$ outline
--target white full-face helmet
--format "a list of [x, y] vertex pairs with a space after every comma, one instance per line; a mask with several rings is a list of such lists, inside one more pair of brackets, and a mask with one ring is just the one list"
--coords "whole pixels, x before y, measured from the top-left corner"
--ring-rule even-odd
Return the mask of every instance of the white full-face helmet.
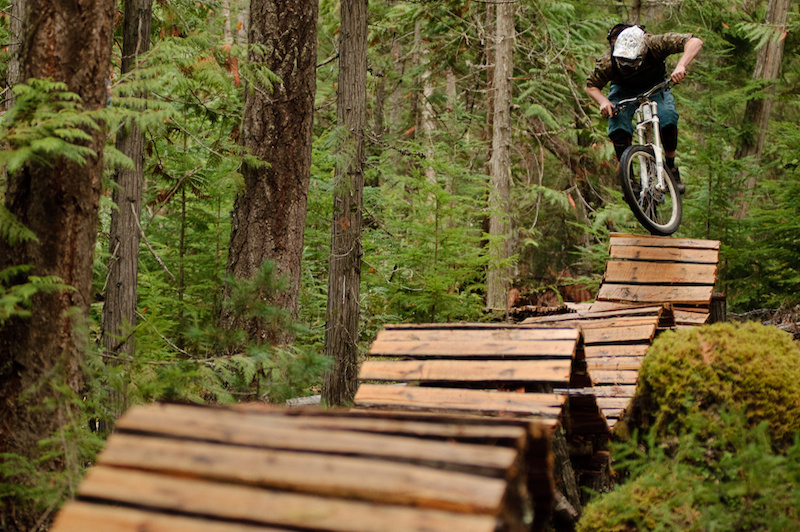
[[646, 53], [645, 32], [638, 26], [632, 26], [620, 32], [614, 44], [613, 55], [621, 67], [634, 68], [638, 67], [642, 62]]

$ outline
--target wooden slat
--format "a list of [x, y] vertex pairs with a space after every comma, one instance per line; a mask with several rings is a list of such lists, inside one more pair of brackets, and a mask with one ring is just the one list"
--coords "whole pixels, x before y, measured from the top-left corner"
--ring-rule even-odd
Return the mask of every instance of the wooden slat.
[[691, 239], [686, 239], [645, 235], [635, 235], [620, 233], [612, 233], [610, 236], [610, 246], [637, 246], [674, 247], [692, 249], [711, 249], [718, 250], [720, 247], [720, 241], [713, 240]]
[[362, 384], [355, 396], [355, 405], [361, 407], [378, 407], [432, 409], [478, 412], [490, 415], [505, 413], [530, 416], [545, 419], [556, 419], [560, 414], [566, 397], [550, 394], [541, 394], [486, 391], [452, 388], [408, 387]]
[[495, 519], [488, 515], [462, 515], [450, 512], [375, 504], [268, 490], [252, 489], [234, 485], [102, 467], [96, 467], [91, 470], [79, 488], [79, 496], [84, 497], [184, 513], [288, 527], [294, 529], [346, 532], [425, 530], [449, 531], [453, 530], [492, 531], [496, 525]]
[[710, 315], [710, 311], [707, 309], [685, 310], [677, 308], [674, 311], [676, 323], [680, 324], [699, 325], [706, 323]]
[[714, 286], [661, 286], [612, 284], [604, 283], [601, 287], [598, 294], [598, 300], [627, 301], [644, 303], [667, 302], [678, 302], [688, 304], [710, 304]]
[[447, 360], [401, 361], [387, 361], [379, 360], [365, 361], [362, 365], [359, 376], [360, 380], [399, 381], [480, 382], [497, 381], [540, 382], [569, 382], [571, 366], [571, 359], [562, 359], [555, 360], [475, 361]]
[[668, 263], [673, 262], [703, 264], [718, 264], [719, 252], [715, 250], [701, 249], [685, 249], [666, 247], [612, 246], [609, 252], [609, 258], [613, 260], [619, 259], [633, 261], [648, 261]]
[[606, 410], [615, 410], [624, 409], [628, 407], [633, 396], [623, 396], [621, 397], [616, 397], [598, 398], [598, 405], [601, 409]]
[[133, 407], [120, 420], [117, 426], [118, 432], [134, 432], [144, 434], [155, 434], [179, 438], [249, 446], [259, 448], [280, 449], [355, 456], [370, 456], [419, 463], [441, 463], [493, 471], [499, 476], [514, 464], [517, 454], [513, 449], [461, 443], [444, 442], [392, 435], [368, 434], [346, 431], [334, 431], [317, 428], [300, 427], [295, 418], [284, 416], [256, 416], [230, 410], [214, 410], [211, 417], [208, 409], [178, 405], [164, 405], [164, 408]]
[[629, 384], [635, 384], [638, 380], [638, 371], [634, 370], [602, 371], [600, 370], [590, 371], [591, 378], [594, 385], [597, 386], [604, 384], [618, 384], [622, 385]]
[[497, 513], [506, 486], [502, 480], [457, 472], [437, 470], [413, 464], [399, 464], [354, 457], [340, 456], [333, 457], [308, 453], [244, 448], [208, 443], [177, 441], [149, 437], [115, 434], [99, 457], [99, 464], [140, 469], [193, 477], [335, 497], [347, 497], [355, 499], [476, 513]]
[[228, 522], [150, 512], [136, 509], [100, 505], [81, 502], [69, 502], [61, 509], [49, 532], [215, 532], [284, 532], [290, 529], [262, 526], [252, 526]]
[[604, 282], [634, 284], [632, 283], [651, 284], [707, 284], [713, 286], [716, 281], [717, 269], [716, 263], [710, 264], [662, 263], [611, 260], [607, 262], [604, 278]]
[[585, 354], [587, 362], [591, 359], [598, 357], [635, 356], [644, 356], [649, 348], [649, 344], [623, 345], [601, 345], [593, 345], [585, 346]]
[[419, 358], [426, 357], [435, 358], [470, 357], [495, 358], [518, 357], [551, 357], [555, 356], [570, 357], [574, 355], [575, 341], [488, 341], [484, 342], [472, 341], [433, 342], [413, 341], [392, 341], [386, 342], [376, 339], [370, 350], [372, 356], [407, 356]]
[[642, 357], [636, 356], [625, 357], [624, 355], [619, 357], [597, 357], [587, 358], [587, 365], [590, 375], [597, 370], [604, 371], [627, 370], [637, 370], [641, 367], [642, 361]]
[[654, 322], [649, 324], [626, 327], [596, 328], [587, 328], [583, 330], [585, 344], [590, 345], [600, 343], [644, 342], [650, 342], [655, 335], [657, 324]]
[[[527, 428], [527, 423], [523, 425], [512, 420], [502, 423], [495, 419], [486, 419], [465, 414], [435, 415], [423, 413], [403, 411], [385, 412], [348, 410], [345, 416], [340, 410], [302, 408], [290, 411], [259, 403], [233, 405], [231, 409], [267, 416], [273, 419], [272, 424], [279, 419], [286, 419], [290, 426], [359, 432], [392, 434], [451, 440], [488, 441], [515, 441], [512, 447], [521, 448]], [[152, 405], [159, 408], [164, 405]]]
[[466, 341], [474, 342], [513, 341], [523, 342], [532, 341], [577, 341], [577, 335], [572, 329], [566, 328], [522, 327], [511, 328], [507, 327], [501, 327], [490, 329], [460, 329], [442, 325], [441, 328], [433, 329], [428, 328], [424, 329], [389, 328], [379, 331], [376, 336], [376, 341], [387, 342], [394, 341], [443, 342]]

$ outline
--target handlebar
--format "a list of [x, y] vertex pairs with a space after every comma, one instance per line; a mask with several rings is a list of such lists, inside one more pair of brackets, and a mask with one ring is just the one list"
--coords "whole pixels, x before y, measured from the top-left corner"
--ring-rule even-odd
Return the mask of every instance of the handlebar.
[[614, 111], [613, 115], [616, 116], [631, 106], [638, 105], [643, 102], [649, 100], [651, 96], [658, 93], [670, 90], [674, 84], [671, 80], [667, 79], [648, 90], [634, 97], [621, 100], [614, 105]]

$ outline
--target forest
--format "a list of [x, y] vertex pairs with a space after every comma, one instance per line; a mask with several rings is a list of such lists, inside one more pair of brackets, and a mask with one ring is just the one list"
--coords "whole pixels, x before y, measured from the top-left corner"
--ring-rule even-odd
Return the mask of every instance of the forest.
[[703, 48], [674, 92], [680, 117], [677, 161], [686, 187], [683, 221], [675, 236], [722, 241], [717, 291], [726, 294], [728, 313], [741, 319], [775, 317], [799, 322], [800, 235], [800, 75], [799, 4], [785, 0], [521, 0], [499, 1], [455, 0], [74, 0], [56, 5], [40, 0], [0, 0], [2, 110], [0, 166], [0, 428], [0, 521], [6, 529], [42, 530], [75, 487], [122, 412], [131, 406], [160, 400], [209, 404], [254, 401], [274, 403], [319, 394], [326, 405], [346, 405], [353, 398], [358, 363], [383, 324], [502, 320], [515, 300], [557, 307], [576, 288], [590, 295], [600, 282], [611, 232], [645, 233], [622, 198], [613, 146], [606, 136], [607, 121], [584, 91], [587, 76], [607, 46], [607, 30], [621, 22], [642, 24], [650, 33], [688, 32], [703, 40]]

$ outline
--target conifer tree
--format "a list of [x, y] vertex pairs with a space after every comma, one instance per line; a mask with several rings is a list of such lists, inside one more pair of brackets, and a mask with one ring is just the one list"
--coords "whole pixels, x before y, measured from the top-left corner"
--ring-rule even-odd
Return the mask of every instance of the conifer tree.
[[[85, 337], [81, 328], [92, 300], [91, 281], [103, 163], [102, 156], [105, 132], [91, 119], [81, 115], [76, 118], [84, 127], [71, 129], [72, 141], [76, 145], [71, 158], [58, 153], [54, 156], [39, 152], [18, 169], [9, 168], [5, 196], [5, 207], [21, 223], [27, 226], [36, 237], [12, 244], [0, 238], [0, 271], [10, 267], [28, 266], [30, 276], [57, 276], [72, 289], [36, 293], [29, 317], [12, 317], [0, 327], [0, 451], [30, 457], [35, 456], [39, 441], [50, 436], [66, 423], [74, 406], [59, 400], [65, 388], [77, 393], [83, 384], [80, 363]], [[24, 32], [20, 60], [20, 81], [45, 80], [30, 86], [46, 103], [63, 88], [79, 96], [84, 110], [95, 111], [106, 106], [115, 2], [108, 0], [73, 0], [57, 3], [28, 0], [23, 26]], [[29, 530], [38, 516], [27, 515], [10, 500], [4, 500], [0, 525], [7, 530]], [[19, 124], [29, 119], [33, 109], [20, 109], [16, 116]], [[59, 469], [65, 465], [58, 460], [45, 460], [41, 467]], [[67, 124], [62, 124], [58, 134], [65, 135]], [[53, 120], [67, 120], [64, 114], [57, 114]]]

